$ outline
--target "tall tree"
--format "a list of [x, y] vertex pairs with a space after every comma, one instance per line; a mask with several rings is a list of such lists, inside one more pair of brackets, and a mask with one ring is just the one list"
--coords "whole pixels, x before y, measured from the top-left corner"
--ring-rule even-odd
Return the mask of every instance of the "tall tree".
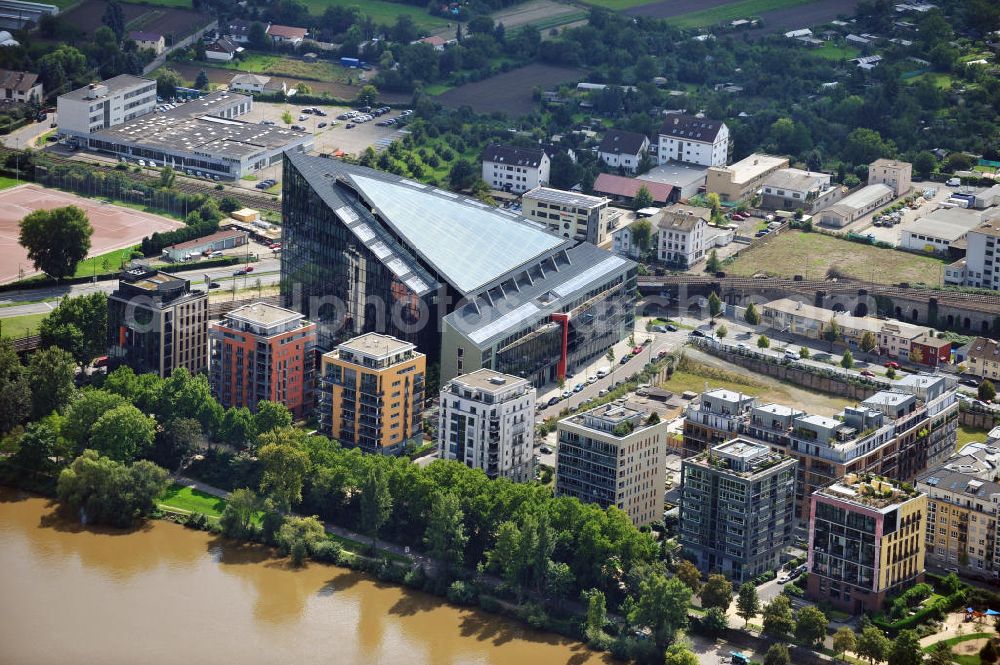
[[220, 434], [223, 441], [234, 447], [241, 448], [252, 442], [257, 435], [254, 416], [247, 407], [230, 407], [225, 413], [222, 424]]
[[764, 665], [791, 665], [791, 659], [788, 648], [785, 644], [779, 643], [771, 645], [765, 655], [764, 661]]
[[701, 573], [695, 565], [687, 559], [683, 559], [677, 564], [675, 572], [676, 576], [695, 593], [699, 592], [702, 582], [701, 577]]
[[384, 470], [380, 464], [373, 464], [363, 482], [361, 496], [361, 522], [364, 529], [372, 539], [373, 548], [377, 542], [378, 534], [383, 525], [387, 522], [392, 512], [393, 502]]
[[833, 637], [832, 644], [833, 650], [839, 659], [843, 660], [846, 652], [850, 651], [854, 652], [857, 647], [857, 642], [855, 634], [853, 630], [847, 626], [843, 626], [836, 631]]
[[668, 646], [664, 655], [664, 665], [698, 665], [699, 661], [697, 655], [692, 652], [688, 647], [679, 643]]
[[784, 595], [779, 595], [763, 608], [763, 634], [780, 641], [787, 641], [794, 629], [795, 624], [789, 599]]
[[646, 253], [650, 246], [652, 238], [652, 226], [648, 219], [639, 219], [632, 224], [629, 228], [632, 243], [638, 250], [637, 256], [641, 256]]
[[882, 631], [873, 625], [869, 625], [863, 629], [858, 637], [855, 652], [860, 658], [868, 660], [873, 665], [883, 661], [887, 658], [891, 644], [887, 637], [882, 632]]
[[869, 353], [876, 349], [878, 345], [875, 335], [872, 331], [865, 331], [860, 339], [859, 346], [862, 351]]
[[22, 364], [10, 341], [5, 338], [0, 338], [0, 435], [7, 433], [16, 426], [26, 421], [32, 410], [31, 395], [31, 386], [27, 370]]
[[257, 434], [261, 434], [283, 428], [290, 427], [293, 421], [291, 413], [285, 405], [280, 403], [264, 400], [258, 403], [256, 412], [253, 417], [254, 423], [254, 429]]
[[198, 72], [194, 83], [194, 87], [200, 90], [204, 90], [208, 88], [209, 84], [209, 80], [206, 71], [203, 69]]
[[986, 402], [992, 402], [996, 396], [996, 390], [993, 382], [988, 379], [983, 379], [983, 380], [978, 387], [977, 391], [977, 395], [980, 400]]
[[748, 324], [756, 326], [760, 324], [761, 318], [760, 314], [753, 303], [750, 303], [745, 312], [744, 319]]
[[445, 567], [444, 573], [449, 575], [460, 569], [464, 562], [465, 549], [468, 539], [464, 524], [464, 513], [461, 508], [459, 500], [453, 493], [439, 492], [433, 498], [424, 536], [424, 543], [430, 556]]
[[840, 364], [843, 368], [848, 369], [852, 369], [854, 366], [853, 356], [850, 350], [846, 350], [843, 355], [841, 359]]
[[799, 610], [796, 618], [795, 631], [796, 638], [808, 645], [813, 647], [825, 638], [829, 621], [823, 612], [814, 606], [806, 606]]
[[24, 217], [20, 223], [19, 243], [28, 250], [28, 257], [36, 268], [54, 278], [59, 279], [73, 275], [79, 262], [85, 258], [91, 246], [90, 240], [93, 230], [83, 210], [75, 206], [69, 206], [48, 210], [37, 210]]
[[641, 185], [634, 196], [633, 203], [633, 210], [639, 210], [653, 206], [654, 201], [651, 192], [645, 185]]
[[719, 315], [722, 309], [722, 304], [721, 300], [715, 291], [712, 291], [708, 299], [709, 312], [711, 317], [714, 318]]
[[717, 251], [714, 248], [710, 253], [706, 261], [706, 271], [712, 274], [714, 274], [720, 271], [722, 266], [721, 262], [718, 257]]
[[85, 517], [88, 523], [102, 523], [122, 527], [131, 526], [136, 520], [147, 517], [155, 509], [157, 497], [165, 491], [169, 484], [169, 476], [166, 471], [150, 462], [143, 460], [127, 466], [103, 456], [92, 450], [87, 450], [59, 475], [57, 487], [58, 498], [73, 513]]
[[100, 389], [86, 388], [78, 393], [70, 403], [66, 412], [66, 418], [63, 428], [63, 434], [75, 445], [78, 452], [82, 452], [84, 448], [93, 447], [89, 443], [92, 428], [99, 418], [106, 413], [116, 408], [128, 404], [127, 400], [120, 395]]
[[102, 414], [91, 428], [88, 445], [92, 448], [116, 461], [130, 463], [138, 457], [144, 456], [151, 448], [154, 439], [156, 422], [130, 404], [124, 404]]
[[39, 330], [43, 346], [57, 346], [71, 353], [77, 364], [83, 367], [90, 363], [93, 359], [106, 353], [108, 325], [107, 321], [108, 303], [107, 295], [103, 291], [79, 296], [63, 298], [54, 310], [42, 320]]
[[293, 505], [302, 501], [302, 488], [311, 465], [308, 453], [288, 443], [270, 443], [259, 448], [258, 456], [262, 470], [260, 485], [260, 491], [273, 497], [283, 512], [288, 512]]
[[681, 580], [675, 577], [669, 579], [658, 573], [654, 573], [640, 583], [639, 594], [636, 607], [629, 620], [638, 625], [642, 625], [649, 628], [658, 647], [663, 648], [674, 639], [676, 633], [687, 626], [687, 610], [692, 592]]
[[252, 531], [253, 519], [260, 507], [259, 497], [250, 488], [240, 488], [231, 492], [228, 498], [220, 520], [220, 524], [224, 534], [236, 538], [244, 538]]
[[205, 439], [203, 428], [198, 420], [191, 418], [176, 418], [166, 423], [156, 433], [153, 449], [149, 456], [152, 461], [165, 468], [169, 469], [178, 468], [185, 458], [194, 451], [204, 447]]
[[732, 602], [733, 594], [733, 589], [732, 584], [724, 575], [718, 574], [713, 574], [708, 577], [706, 582], [700, 591], [700, 596], [702, 607], [706, 609], [714, 607], [727, 611]]
[[607, 620], [606, 601], [604, 593], [598, 590], [594, 589], [588, 592], [587, 614], [586, 619], [585, 634], [589, 641], [594, 642], [598, 640], [604, 633], [604, 626]]
[[70, 354], [54, 346], [34, 352], [27, 368], [27, 374], [31, 389], [32, 417], [37, 420], [55, 411], [61, 411], [69, 402], [74, 390], [75, 364]]
[[25, 431], [17, 441], [18, 448], [16, 454], [12, 457], [14, 465], [21, 471], [31, 471], [47, 474], [58, 468], [63, 460], [68, 458], [71, 454], [71, 448], [60, 434], [62, 417], [58, 415], [52, 415], [37, 421], [29, 423]]
[[102, 19], [103, 24], [112, 30], [118, 42], [121, 43], [124, 39], [126, 23], [123, 10], [121, 6], [117, 0], [110, 0], [107, 4]]
[[745, 582], [740, 587], [737, 599], [737, 615], [745, 619], [745, 625], [748, 625], [750, 619], [756, 617], [760, 611], [760, 602], [755, 585], [751, 582]]
[[888, 665], [921, 665], [924, 659], [918, 636], [913, 630], [903, 630], [895, 637], [888, 655]]

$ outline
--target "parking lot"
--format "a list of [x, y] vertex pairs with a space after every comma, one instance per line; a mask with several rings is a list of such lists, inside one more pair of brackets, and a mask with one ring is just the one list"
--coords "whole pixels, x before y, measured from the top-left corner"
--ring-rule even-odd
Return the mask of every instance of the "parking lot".
[[914, 192], [919, 193], [929, 190], [935, 190], [934, 195], [916, 209], [906, 208], [901, 210], [902, 214], [900, 222], [890, 227], [873, 225], [874, 214], [865, 216], [862, 222], [851, 226], [852, 231], [863, 234], [872, 234], [877, 241], [889, 242], [894, 246], [898, 245], [903, 231], [916, 221], [937, 209], [937, 204], [948, 199], [954, 190], [940, 183], [930, 182], [918, 182], [913, 184]]
[[[316, 137], [312, 152], [319, 154], [335, 154], [339, 149], [349, 154], [359, 155], [370, 145], [379, 151], [404, 134], [398, 126], [383, 127], [375, 124], [379, 121], [401, 117], [401, 110], [395, 109], [367, 123], [359, 123], [337, 119], [338, 116], [354, 109], [343, 106], [308, 104], [257, 102], [250, 113], [240, 119], [252, 122], [272, 122], [281, 127], [300, 125]], [[259, 171], [257, 179], [239, 181], [242, 186], [252, 188], [260, 181], [268, 178], [280, 181], [282, 165], [278, 164]], [[318, 108], [327, 115], [302, 114], [303, 108]], [[291, 115], [292, 123], [285, 123], [282, 117], [286, 112]], [[355, 124], [353, 128], [347, 130], [347, 124]]]

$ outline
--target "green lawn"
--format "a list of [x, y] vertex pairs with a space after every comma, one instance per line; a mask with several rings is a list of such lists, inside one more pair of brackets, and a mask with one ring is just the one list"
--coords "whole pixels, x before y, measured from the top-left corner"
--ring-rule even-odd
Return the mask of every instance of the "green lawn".
[[160, 505], [191, 513], [200, 513], [213, 518], [219, 518], [225, 507], [226, 501], [195, 489], [175, 484], [170, 487], [160, 501]]
[[755, 247], [742, 251], [737, 259], [723, 268], [727, 273], [736, 276], [748, 276], [760, 272], [787, 277], [801, 275], [806, 279], [825, 280], [828, 268], [835, 268], [852, 278], [887, 283], [909, 282], [940, 286], [942, 278], [944, 262], [938, 258], [920, 255], [858, 243], [828, 235], [791, 230], [770, 238]]
[[758, 16], [764, 12], [783, 9], [813, 2], [815, 0], [740, 0], [727, 4], [674, 17], [668, 18], [667, 21], [681, 28], [698, 28], [716, 25], [723, 22], [751, 16]]
[[0, 319], [0, 333], [3, 337], [18, 338], [36, 334], [41, 321], [45, 318], [46, 314], [43, 313], [39, 314], [31, 314]]
[[949, 74], [936, 72], [927, 72], [905, 79], [904, 83], [908, 85], [912, 85], [921, 80], [929, 80], [938, 88], [944, 90], [950, 89], [952, 85], [952, 78]]
[[827, 60], [836, 61], [848, 60], [857, 57], [860, 51], [856, 48], [845, 44], [839, 44], [832, 41], [826, 41], [821, 47], [811, 50], [810, 53], [814, 55]]
[[119, 250], [112, 251], [102, 255], [88, 258], [80, 262], [77, 266], [75, 277], [84, 277], [98, 274], [116, 271], [121, 265], [123, 257], [127, 257], [133, 249], [138, 249], [138, 244], [136, 246]]
[[252, 52], [234, 61], [222, 62], [211, 61], [204, 64], [214, 67], [261, 74], [278, 75], [299, 79], [311, 79], [320, 81], [341, 82], [346, 81], [349, 70], [329, 61], [321, 60], [314, 62], [305, 62], [299, 59], [282, 55]]
[[451, 90], [454, 86], [446, 83], [434, 83], [425, 86], [422, 91], [429, 95], [435, 96]]
[[6, 189], [21, 184], [18, 180], [4, 176], [0, 176], [0, 190]]
[[440, 17], [432, 16], [423, 8], [405, 4], [401, 4], [384, 0], [303, 0], [312, 15], [322, 15], [328, 7], [337, 6], [358, 6], [377, 23], [384, 24], [391, 24], [395, 22], [397, 17], [404, 14], [412, 17], [416, 25], [425, 30], [431, 30], [446, 27], [450, 22]]
[[960, 450], [967, 444], [973, 442], [985, 442], [988, 434], [987, 430], [976, 429], [965, 425], [960, 424], [957, 431], [957, 438], [956, 451]]

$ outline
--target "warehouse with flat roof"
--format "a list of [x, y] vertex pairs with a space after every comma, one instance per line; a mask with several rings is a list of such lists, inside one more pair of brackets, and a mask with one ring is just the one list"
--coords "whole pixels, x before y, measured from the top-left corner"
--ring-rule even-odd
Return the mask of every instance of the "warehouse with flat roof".
[[106, 128], [78, 138], [88, 149], [113, 154], [121, 158], [146, 161], [158, 166], [168, 166], [191, 174], [235, 180], [281, 161], [282, 153], [287, 150], [305, 152], [313, 146], [313, 136], [308, 133], [271, 125], [243, 121], [236, 119], [252, 110], [253, 99], [249, 96], [221, 90], [165, 110], [147, 113], [118, 125]]

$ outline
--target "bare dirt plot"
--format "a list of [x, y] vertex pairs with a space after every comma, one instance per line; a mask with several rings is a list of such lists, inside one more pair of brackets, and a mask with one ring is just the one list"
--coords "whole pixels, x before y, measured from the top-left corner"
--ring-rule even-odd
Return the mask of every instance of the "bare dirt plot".
[[532, 64], [472, 83], [464, 84], [442, 94], [436, 98], [443, 105], [454, 108], [468, 106], [477, 113], [503, 112], [513, 116], [523, 115], [532, 111], [536, 105], [531, 95], [535, 86], [545, 89], [561, 83], [578, 79], [583, 76], [583, 70], [538, 64]]
[[[182, 39], [209, 23], [212, 19], [206, 15], [189, 9], [121, 3], [127, 30], [153, 30], [167, 37], [168, 43]], [[108, 2], [104, 0], [85, 0], [60, 16], [65, 24], [72, 26], [90, 35], [103, 25], [102, 19]]]
[[19, 278], [19, 270], [23, 269], [25, 277], [35, 273], [33, 265], [27, 257], [27, 251], [18, 243], [19, 223], [23, 217], [34, 211], [74, 205], [83, 209], [87, 215], [94, 230], [91, 240], [90, 256], [96, 256], [118, 249], [134, 245], [150, 234], [174, 229], [183, 226], [180, 222], [156, 215], [118, 206], [56, 190], [31, 184], [20, 186], [0, 192], [0, 284]]

